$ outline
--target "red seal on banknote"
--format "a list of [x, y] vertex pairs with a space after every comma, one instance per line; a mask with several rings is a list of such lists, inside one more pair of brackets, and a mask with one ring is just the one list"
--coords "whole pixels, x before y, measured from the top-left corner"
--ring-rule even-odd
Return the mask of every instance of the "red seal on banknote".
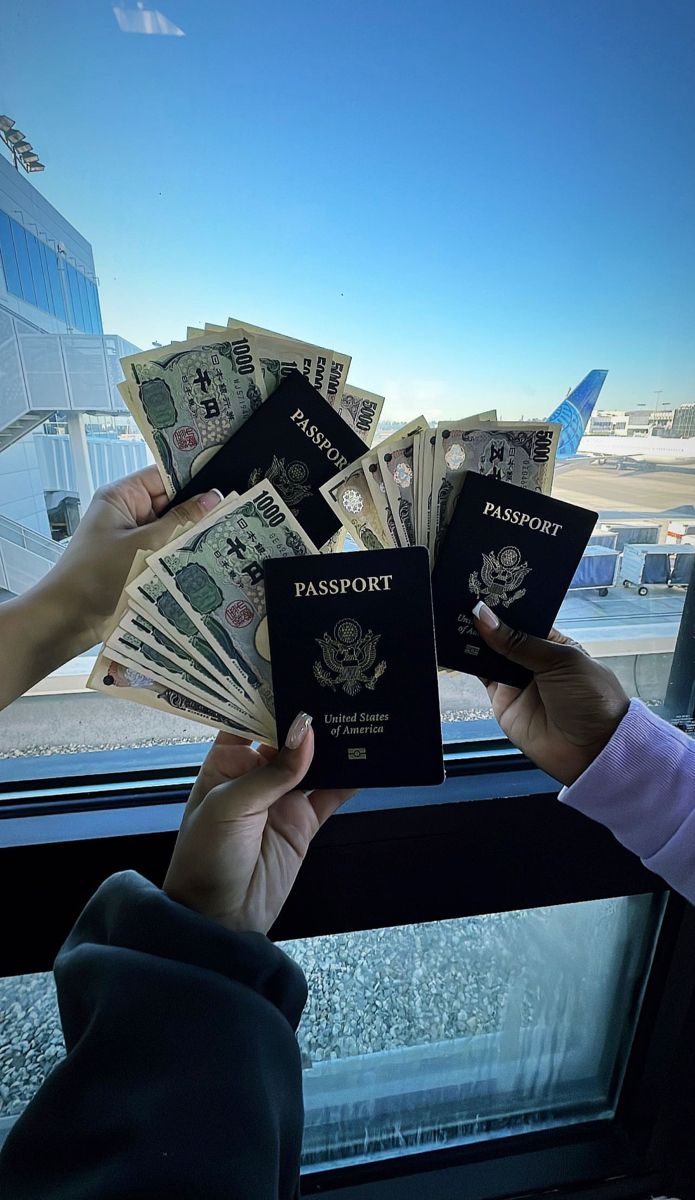
[[177, 449], [182, 450], [188, 450], [193, 449], [198, 445], [199, 437], [197, 432], [194, 427], [188, 426], [181, 426], [174, 431], [173, 436], [173, 441]]
[[235, 601], [227, 606], [225, 613], [225, 617], [228, 623], [235, 628], [243, 628], [252, 621], [254, 614], [253, 610], [249, 604], [243, 601]]

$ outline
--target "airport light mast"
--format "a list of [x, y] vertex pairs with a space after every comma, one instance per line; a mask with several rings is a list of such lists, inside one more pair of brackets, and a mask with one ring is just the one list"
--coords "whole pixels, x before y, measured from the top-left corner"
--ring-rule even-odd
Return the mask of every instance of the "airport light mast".
[[39, 157], [35, 152], [23, 133], [16, 129], [15, 120], [6, 115], [0, 115], [0, 139], [8, 148], [12, 154], [15, 169], [19, 170], [20, 164], [27, 173], [41, 172], [45, 170], [45, 166], [39, 161]]

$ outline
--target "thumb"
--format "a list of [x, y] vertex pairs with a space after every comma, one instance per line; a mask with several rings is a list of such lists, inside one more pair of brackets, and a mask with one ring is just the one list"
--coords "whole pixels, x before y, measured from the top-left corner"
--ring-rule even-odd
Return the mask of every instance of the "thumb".
[[537, 674], [551, 670], [565, 664], [568, 656], [576, 653], [576, 647], [571, 644], [539, 637], [512, 628], [500, 620], [496, 613], [483, 601], [479, 601], [473, 608], [472, 613], [476, 630], [489, 647], [511, 661]]
[[271, 760], [235, 780], [221, 784], [211, 790], [206, 798], [206, 807], [219, 819], [229, 819], [256, 814], [266, 811], [280, 798], [300, 785], [310, 766], [314, 751], [314, 739], [310, 716], [302, 712], [297, 715], [289, 731], [285, 744]]
[[212, 490], [189, 499], [172, 508], [163, 515], [145, 526], [141, 526], [137, 531], [139, 548], [147, 550], [158, 550], [171, 541], [177, 528], [190, 523], [196, 524], [204, 518], [210, 515], [223, 499], [222, 493], [216, 490]]

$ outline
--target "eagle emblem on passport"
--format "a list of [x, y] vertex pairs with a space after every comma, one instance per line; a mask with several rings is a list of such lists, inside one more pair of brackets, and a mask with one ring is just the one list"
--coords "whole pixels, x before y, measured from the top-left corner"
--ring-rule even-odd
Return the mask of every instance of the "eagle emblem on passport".
[[532, 569], [527, 563], [522, 561], [522, 555], [518, 548], [510, 545], [500, 550], [498, 554], [491, 550], [489, 554], [483, 553], [483, 564], [479, 575], [476, 570], [469, 575], [469, 587], [474, 594], [493, 607], [500, 605], [507, 608], [526, 594], [526, 589], [520, 586]]
[[269, 468], [265, 471], [261, 468], [254, 468], [249, 477], [249, 488], [265, 479], [274, 486], [294, 515], [299, 505], [312, 494], [312, 488], [307, 482], [309, 478], [309, 470], [307, 465], [298, 459], [287, 464], [285, 458], [273, 454], [272, 462]]
[[316, 640], [321, 650], [322, 662], [316, 661], [313, 665], [314, 676], [320, 685], [334, 690], [341, 689], [349, 696], [356, 696], [364, 686], [371, 691], [388, 667], [384, 659], [375, 666], [378, 645], [381, 635], [369, 630], [364, 634], [361, 625], [350, 617], [337, 621], [332, 634], [327, 632]]

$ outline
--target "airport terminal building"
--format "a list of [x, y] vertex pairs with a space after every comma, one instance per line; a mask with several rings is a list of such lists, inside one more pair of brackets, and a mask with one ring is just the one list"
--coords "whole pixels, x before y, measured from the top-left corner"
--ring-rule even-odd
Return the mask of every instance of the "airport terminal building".
[[[0, 596], [19, 593], [38, 579], [61, 552], [53, 540], [46, 501], [59, 505], [70, 499], [84, 506], [101, 479], [95, 479], [86, 431], [86, 414], [126, 414], [116, 385], [122, 378], [119, 358], [138, 349], [117, 335], [103, 333], [98, 286], [91, 245], [6, 158], [0, 156]], [[112, 441], [115, 463], [106, 464], [105, 477], [115, 477], [145, 463], [144, 444]], [[56, 411], [64, 415], [62, 436], [48, 436], [39, 432]]]

